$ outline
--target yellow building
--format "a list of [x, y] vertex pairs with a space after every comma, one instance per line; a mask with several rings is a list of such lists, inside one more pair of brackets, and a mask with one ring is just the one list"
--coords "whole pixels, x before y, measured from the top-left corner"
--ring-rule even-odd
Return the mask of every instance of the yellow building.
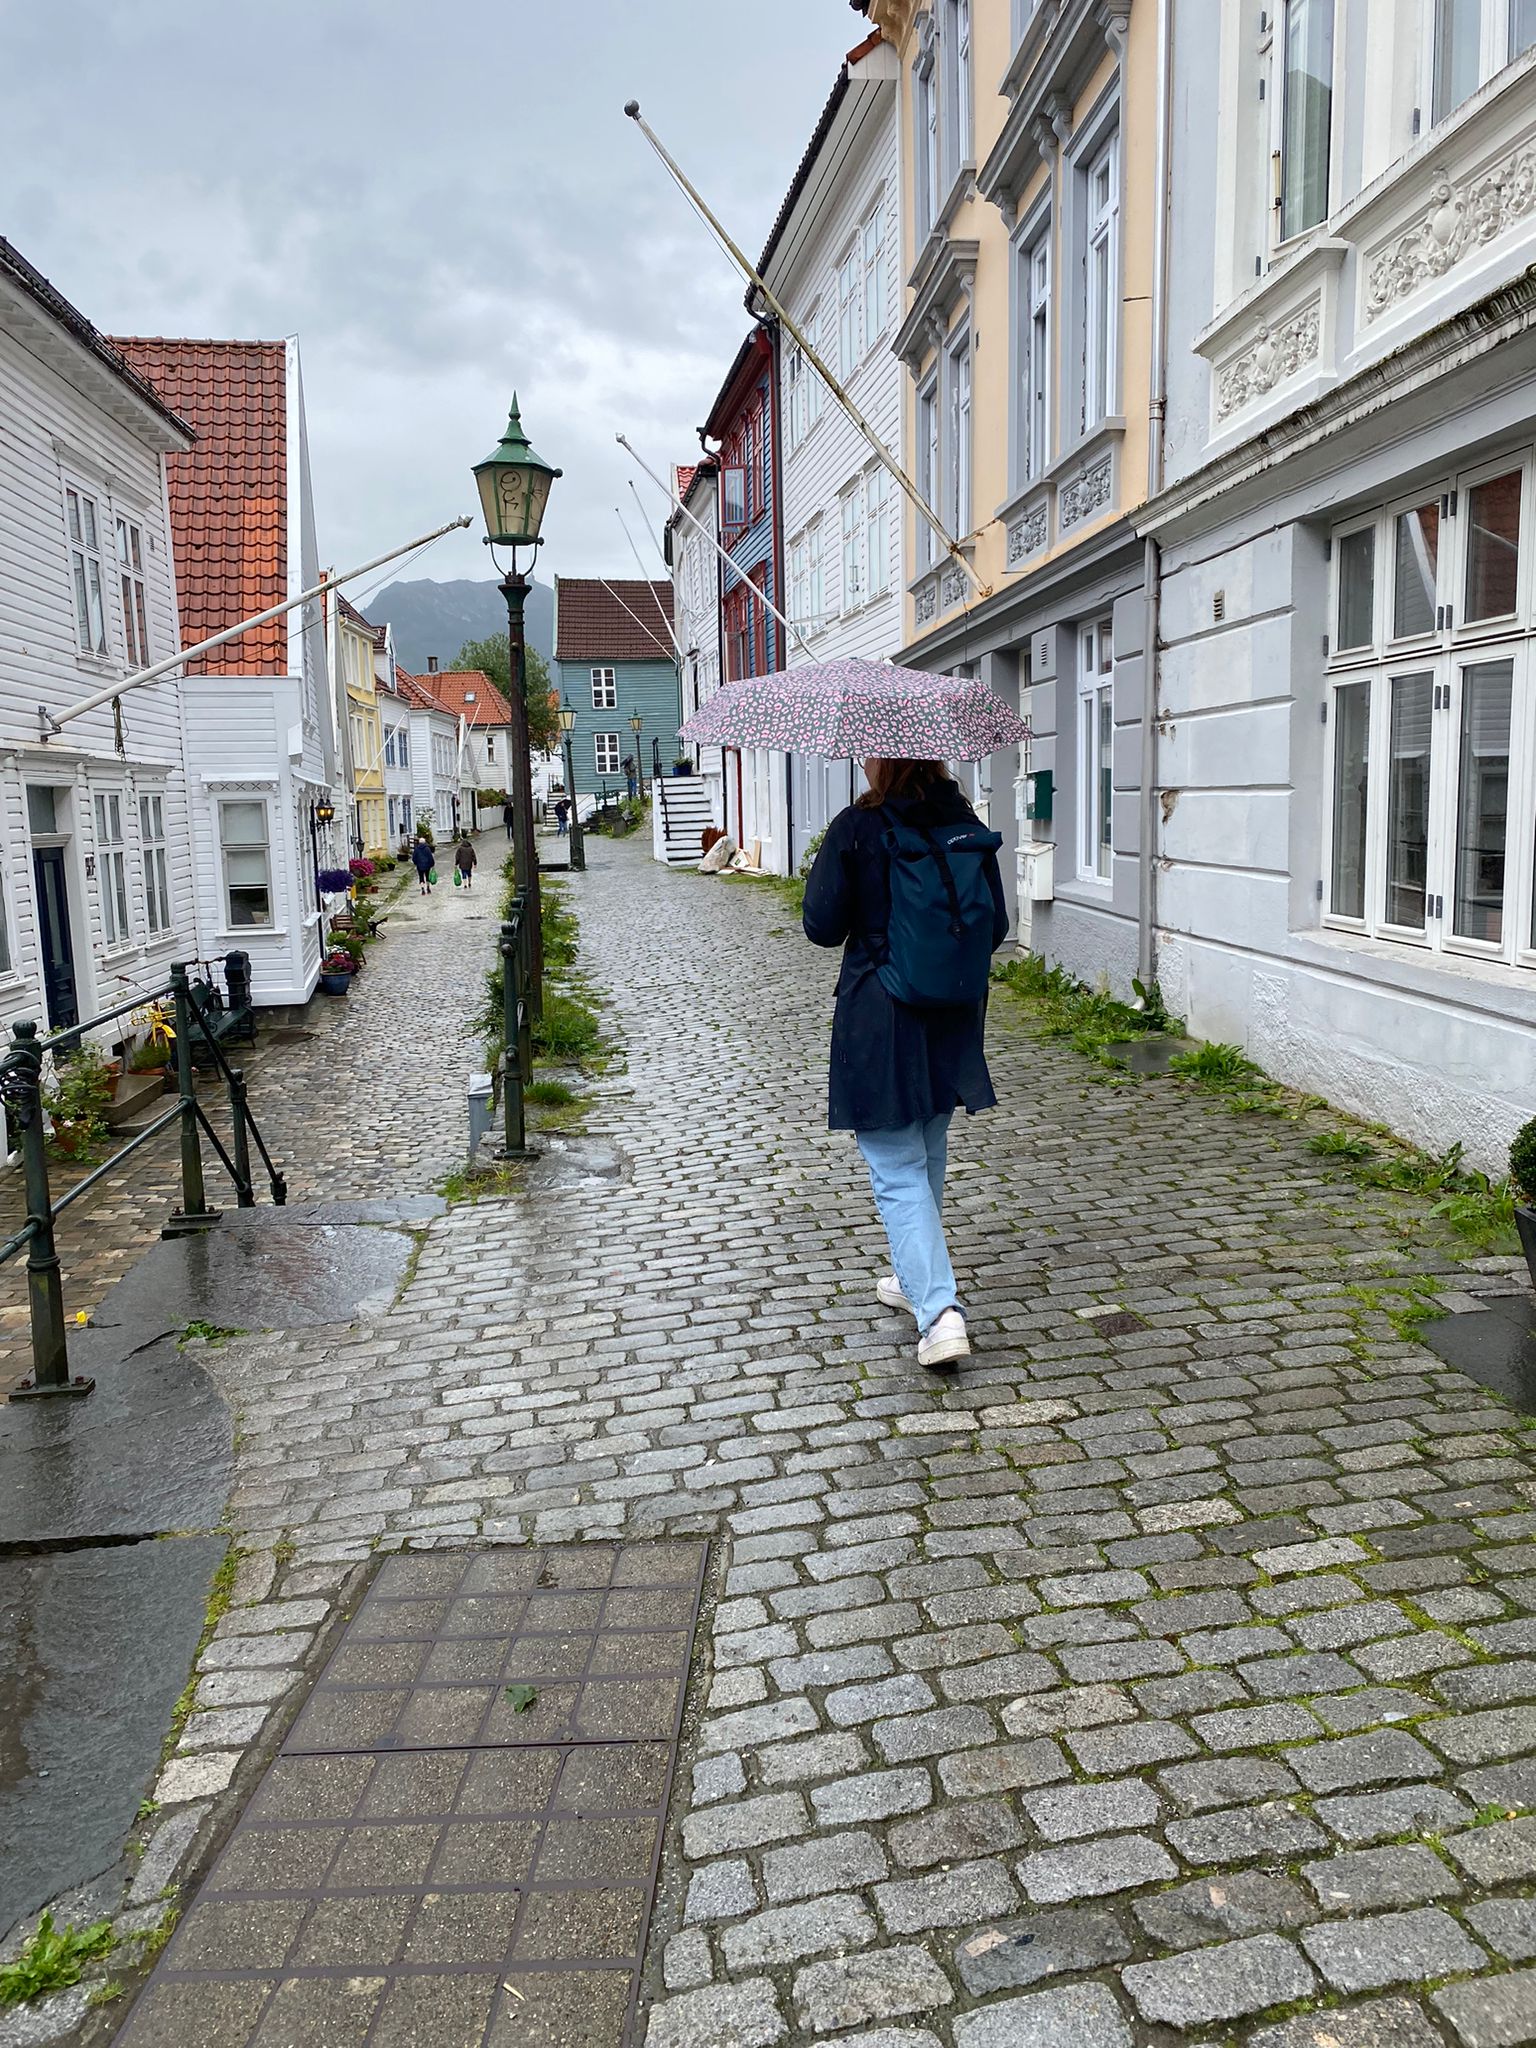
[[384, 776], [383, 724], [376, 684], [375, 659], [385, 646], [385, 628], [373, 626], [339, 594], [336, 638], [345, 705], [350, 809], [349, 834], [354, 854], [359, 848], [370, 857], [390, 851]]
[[1143, 549], [1129, 518], [1146, 497], [1158, 450], [1153, 307], [1161, 288], [1159, 0], [866, 0], [865, 11], [901, 57], [905, 315], [893, 345], [905, 368], [902, 459], [964, 556], [964, 563], [913, 513], [906, 518], [906, 661], [935, 670], [980, 673], [1032, 719], [1032, 747], [980, 766], [973, 794], [1017, 852], [1020, 939], [1096, 982], [1106, 970], [1122, 986], [1136, 970], [1141, 813], [1138, 735], [1147, 609]]

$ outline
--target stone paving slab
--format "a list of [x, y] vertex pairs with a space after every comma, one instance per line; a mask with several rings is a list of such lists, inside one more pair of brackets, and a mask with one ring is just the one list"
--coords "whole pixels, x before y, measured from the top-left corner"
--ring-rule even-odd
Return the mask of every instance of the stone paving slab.
[[[628, 2037], [662, 1839], [707, 1546], [689, 1540], [542, 1550], [445, 1551], [387, 1559], [331, 1657], [322, 1679], [181, 1924], [119, 2039], [125, 2048], [268, 2048], [268, 2044], [416, 2043], [442, 2048], [618, 2048]], [[382, 1676], [404, 1677], [393, 1718], [368, 1712]], [[422, 1690], [432, 1694], [432, 1711], [412, 1715]]]
[[139, 1803], [151, 1784], [172, 1709], [199, 1638], [211, 1583], [226, 1551], [221, 1539], [194, 1537], [6, 1561], [0, 1581], [0, 1912], [0, 1928], [115, 1865]]

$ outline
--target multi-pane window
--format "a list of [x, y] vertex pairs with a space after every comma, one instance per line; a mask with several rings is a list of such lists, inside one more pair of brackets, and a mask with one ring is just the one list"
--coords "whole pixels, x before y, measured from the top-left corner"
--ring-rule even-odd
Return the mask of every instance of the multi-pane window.
[[890, 480], [884, 467], [877, 463], [865, 473], [864, 488], [866, 596], [872, 599], [885, 594], [890, 586]]
[[806, 537], [808, 597], [808, 617], [812, 630], [820, 630], [826, 623], [825, 587], [822, 548], [822, 527], [819, 520], [808, 529]]
[[130, 938], [126, 853], [123, 831], [121, 794], [96, 794], [94, 801], [96, 832], [97, 877], [101, 904], [103, 940], [108, 948], [126, 944]]
[[1118, 138], [1112, 135], [1089, 163], [1086, 174], [1086, 283], [1083, 429], [1087, 432], [1114, 412], [1117, 376], [1118, 244]]
[[107, 641], [100, 520], [97, 501], [85, 492], [72, 487], [66, 488], [66, 512], [78, 646], [83, 654], [106, 655]]
[[[932, 380], [917, 393], [917, 439], [918, 489], [925, 503], [933, 508], [939, 473], [939, 407], [936, 383]], [[920, 565], [932, 562], [935, 550], [935, 538], [930, 522], [925, 518], [918, 522], [918, 552]]]
[[397, 729], [396, 736], [398, 765], [403, 768], [410, 765], [409, 737], [408, 728], [402, 727]]
[[1435, 123], [1446, 118], [1504, 65], [1536, 45], [1536, 0], [1431, 0], [1427, 62], [1430, 106]]
[[9, 975], [13, 970], [13, 959], [9, 929], [9, 914], [3, 877], [0, 877], [0, 975]]
[[596, 733], [594, 737], [595, 772], [600, 775], [616, 775], [620, 768], [620, 742], [618, 733]]
[[1079, 641], [1078, 712], [1078, 873], [1085, 879], [1107, 880], [1111, 877], [1112, 815], [1113, 672], [1112, 621], [1107, 617], [1081, 628]]
[[141, 527], [119, 514], [115, 521], [118, 572], [129, 666], [135, 668], [147, 666], [150, 660], [143, 555], [143, 541]]
[[1536, 969], [1536, 621], [1528, 563], [1531, 549], [1531, 463], [1527, 452], [1378, 511], [1334, 535], [1328, 715], [1330, 795], [1325, 917], [1374, 937]]
[[947, 357], [947, 413], [944, 458], [945, 500], [942, 509], [951, 537], [963, 540], [971, 528], [971, 432], [972, 386], [971, 339], [968, 329]]
[[1284, 0], [1278, 27], [1281, 74], [1274, 97], [1278, 119], [1278, 187], [1275, 199], [1279, 238], [1285, 241], [1322, 221], [1328, 213], [1333, 97], [1335, 0]]
[[845, 615], [857, 610], [864, 602], [862, 485], [858, 481], [842, 494], [839, 502], [841, 553], [841, 610]]
[[917, 226], [920, 237], [926, 238], [936, 223], [939, 201], [939, 100], [934, 51], [930, 45], [919, 57], [914, 73], [914, 192]]
[[883, 188], [875, 207], [866, 219], [861, 230], [863, 297], [862, 309], [864, 346], [867, 352], [884, 333], [887, 322], [887, 272], [885, 254], [885, 196]]
[[612, 666], [592, 667], [591, 675], [592, 705], [594, 709], [616, 709], [616, 674]]
[[802, 535], [791, 541], [789, 572], [789, 612], [792, 623], [802, 631], [810, 630], [808, 565], [806, 536]]
[[273, 910], [268, 807], [260, 800], [230, 799], [219, 803], [219, 824], [227, 903], [228, 929], [272, 926]]
[[860, 359], [859, 304], [861, 283], [858, 244], [849, 246], [839, 265], [837, 283], [839, 354], [838, 373], [845, 383], [857, 367]]
[[942, 164], [945, 189], [952, 187], [970, 153], [972, 120], [971, 0], [941, 0], [940, 30], [944, 88], [942, 108]]
[[785, 359], [786, 402], [785, 409], [787, 443], [792, 453], [804, 439], [809, 429], [808, 388], [812, 373], [803, 351], [798, 344], [790, 344]]
[[384, 741], [384, 760], [386, 765], [393, 766], [397, 764], [395, 729], [386, 725]]
[[1050, 360], [1051, 322], [1051, 250], [1049, 229], [1045, 227], [1028, 247], [1020, 251], [1019, 286], [1018, 414], [1019, 422], [1018, 471], [1020, 484], [1041, 477], [1050, 459], [1049, 420], [1052, 382]]
[[147, 929], [151, 937], [163, 936], [171, 930], [171, 913], [163, 796], [158, 793], [142, 793], [139, 798], [139, 806]]

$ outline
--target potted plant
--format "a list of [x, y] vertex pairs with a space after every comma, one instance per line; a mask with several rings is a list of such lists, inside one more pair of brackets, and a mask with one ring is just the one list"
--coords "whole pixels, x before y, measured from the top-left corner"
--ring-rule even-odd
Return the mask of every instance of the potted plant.
[[317, 883], [322, 893], [329, 895], [342, 894], [351, 888], [352, 876], [350, 870], [344, 867], [321, 869], [317, 875]]
[[672, 771], [674, 776], [688, 776], [694, 772], [694, 764], [691, 757], [679, 755], [674, 761]]
[[1509, 1159], [1510, 1175], [1515, 1201], [1515, 1222], [1533, 1286], [1536, 1287], [1536, 1116], [1520, 1127], [1511, 1145]]
[[320, 991], [330, 996], [344, 996], [348, 994], [355, 964], [352, 954], [338, 945], [326, 953], [321, 962], [318, 984]]
[[107, 1132], [107, 1112], [112, 1096], [113, 1081], [106, 1062], [97, 1047], [84, 1043], [66, 1057], [56, 1058], [54, 1079], [45, 1099], [57, 1150], [66, 1157], [79, 1159]]

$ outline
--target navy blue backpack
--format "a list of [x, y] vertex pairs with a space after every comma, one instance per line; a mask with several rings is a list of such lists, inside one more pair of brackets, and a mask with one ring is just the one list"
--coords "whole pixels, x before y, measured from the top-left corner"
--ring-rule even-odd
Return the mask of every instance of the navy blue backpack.
[[889, 856], [890, 904], [887, 957], [876, 967], [879, 978], [893, 999], [916, 1008], [939, 1008], [979, 1002], [987, 991], [993, 949], [994, 903], [990, 879], [991, 863], [1002, 843], [1001, 836], [972, 816], [924, 827], [889, 813], [884, 842]]

